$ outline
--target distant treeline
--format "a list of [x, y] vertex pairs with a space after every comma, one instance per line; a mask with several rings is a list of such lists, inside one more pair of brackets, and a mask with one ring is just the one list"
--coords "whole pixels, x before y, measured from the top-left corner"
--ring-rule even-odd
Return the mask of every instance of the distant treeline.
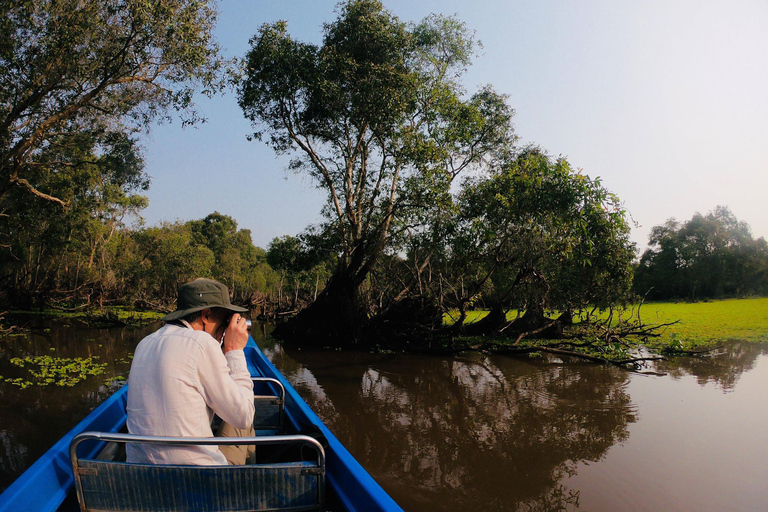
[[681, 223], [673, 219], [653, 228], [649, 237], [649, 247], [643, 254], [635, 271], [633, 290], [639, 295], [652, 299], [673, 299], [692, 300], [768, 295], [768, 242], [763, 238], [753, 239], [748, 224], [738, 220], [727, 207], [719, 207], [705, 215], [697, 213], [688, 221]]
[[289, 254], [293, 237], [277, 238], [270, 246], [271, 252], [253, 245], [249, 229], [239, 229], [234, 218], [215, 212], [200, 220], [162, 224], [152, 227], [129, 228], [88, 216], [75, 223], [71, 210], [63, 215], [61, 211], [47, 217], [36, 215], [35, 222], [16, 226], [14, 243], [0, 255], [2, 303], [7, 308], [28, 309], [55, 308], [73, 310], [110, 305], [118, 305], [162, 311], [172, 309], [179, 284], [200, 276], [210, 277], [220, 280], [229, 286], [235, 302], [248, 305], [267, 317], [295, 309], [314, 296], [329, 274], [325, 266], [299, 267], [304, 263]]

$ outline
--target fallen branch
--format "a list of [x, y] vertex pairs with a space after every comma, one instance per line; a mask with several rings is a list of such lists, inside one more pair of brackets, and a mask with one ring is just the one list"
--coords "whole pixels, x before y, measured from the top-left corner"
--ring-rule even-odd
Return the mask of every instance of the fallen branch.
[[631, 328], [641, 328], [638, 330], [631, 330], [619, 331], [617, 334], [622, 337], [631, 335], [646, 336], [656, 337], [660, 337], [663, 333], [658, 333], [654, 331], [674, 325], [680, 323], [680, 319], [672, 322], [661, 324], [650, 325], [645, 328], [641, 325], [634, 326]]
[[556, 355], [562, 355], [584, 359], [588, 361], [619, 366], [624, 366], [630, 364], [635, 364], [640, 362], [649, 361], [665, 360], [665, 358], [661, 356], [639, 357], [620, 360], [614, 360], [572, 351], [557, 348], [542, 346], [537, 346], [538, 351], [555, 354]]
[[5, 315], [9, 311], [5, 311], [0, 314], [0, 334], [7, 335], [16, 333], [24, 331], [25, 329], [19, 326], [13, 325], [9, 325], [7, 326], [3, 324], [3, 320]]
[[[519, 335], [516, 340], [513, 344], [513, 346], [518, 346], [521, 340], [525, 337], [540, 333], [553, 326], [557, 323], [557, 320], [553, 320], [543, 326], [533, 330], [524, 332]], [[502, 332], [509, 327], [515, 322], [511, 321], [498, 332]]]

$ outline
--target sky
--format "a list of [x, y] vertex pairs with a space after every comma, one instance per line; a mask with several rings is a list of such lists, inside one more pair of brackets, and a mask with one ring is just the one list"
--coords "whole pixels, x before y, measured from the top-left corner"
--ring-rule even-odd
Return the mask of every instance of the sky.
[[[521, 144], [536, 144], [554, 156], [561, 156], [621, 198], [633, 224], [632, 239], [644, 250], [650, 229], [673, 217], [682, 222], [719, 205], [728, 206], [737, 218], [750, 224], [754, 238], [768, 237], [768, 12], [766, 0], [652, 0], [634, 1], [594, 0], [386, 0], [383, 5], [401, 20], [417, 22], [431, 13], [458, 16], [484, 45], [464, 78], [468, 95], [487, 84], [506, 96], [516, 112], [513, 123]], [[245, 139], [253, 130], [238, 106], [234, 91], [210, 100], [201, 96], [197, 103], [207, 123], [184, 129], [179, 121], [154, 127], [142, 142], [151, 183], [148, 208], [142, 214], [148, 226], [167, 221], [200, 219], [214, 211], [234, 217], [240, 228], [250, 229], [255, 245], [266, 248], [274, 237], [299, 234], [309, 224], [318, 223], [325, 196], [309, 178], [286, 170], [287, 158], [278, 158], [265, 143]], [[323, 0], [219, 0], [220, 18], [215, 34], [226, 56], [244, 57], [249, 48], [249, 40], [263, 23], [286, 19], [289, 33], [296, 39], [320, 45], [323, 25], [336, 19], [336, 2]]]

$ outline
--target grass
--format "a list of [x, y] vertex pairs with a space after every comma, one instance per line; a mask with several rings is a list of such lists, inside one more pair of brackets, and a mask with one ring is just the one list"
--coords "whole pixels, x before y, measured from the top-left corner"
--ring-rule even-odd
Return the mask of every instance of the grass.
[[754, 298], [750, 299], [737, 299], [690, 303], [650, 303], [643, 305], [640, 312], [643, 323], [667, 323], [679, 320], [678, 324], [672, 325], [665, 330], [661, 340], [667, 342], [675, 340], [683, 343], [706, 344], [729, 340], [768, 341], [768, 298]]
[[150, 311], [137, 311], [121, 306], [109, 306], [99, 309], [90, 309], [79, 311], [65, 311], [53, 309], [48, 309], [32, 311], [8, 311], [9, 315], [20, 314], [72, 319], [82, 319], [105, 318], [115, 319], [127, 323], [139, 323], [159, 319], [163, 317], [165, 313]]
[[[696, 345], [705, 345], [728, 340], [743, 340], [759, 342], [768, 342], [768, 298], [752, 298], [748, 299], [735, 299], [690, 303], [657, 302], [644, 304], [640, 310], [641, 318], [645, 324], [660, 324], [680, 321], [676, 324], [665, 328], [659, 340], [660, 344], [681, 343], [689, 346]], [[476, 310], [468, 313], [466, 323], [476, 322], [488, 314], [487, 311]], [[510, 321], [517, 316], [517, 311], [512, 311], [506, 316]], [[447, 325], [456, 319], [446, 314], [445, 321]], [[625, 319], [632, 312], [636, 312], [636, 305], [633, 311], [629, 311], [624, 314]], [[606, 318], [606, 312], [601, 317]]]

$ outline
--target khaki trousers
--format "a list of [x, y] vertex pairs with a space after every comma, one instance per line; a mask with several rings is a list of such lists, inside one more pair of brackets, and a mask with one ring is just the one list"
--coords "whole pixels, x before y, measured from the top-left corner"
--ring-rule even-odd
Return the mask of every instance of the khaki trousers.
[[[253, 462], [255, 459], [255, 445], [222, 445], [218, 449], [224, 454], [230, 465], [244, 465], [248, 462]], [[239, 429], [232, 426], [226, 422], [222, 421], [215, 435], [217, 437], [255, 437], [255, 432], [253, 426], [245, 429]]]

